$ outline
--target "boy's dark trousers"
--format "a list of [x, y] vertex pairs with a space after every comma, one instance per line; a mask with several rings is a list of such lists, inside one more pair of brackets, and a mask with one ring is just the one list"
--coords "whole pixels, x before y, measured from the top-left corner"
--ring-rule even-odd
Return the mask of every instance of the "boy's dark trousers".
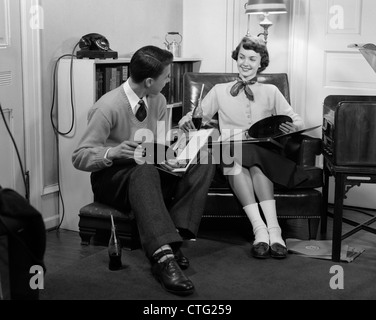
[[146, 254], [150, 258], [155, 251], [163, 245], [168, 244], [172, 245], [173, 249], [179, 248], [183, 240], [177, 229], [194, 238], [197, 234], [199, 226], [205, 205], [208, 190], [215, 172], [215, 164], [194, 164], [181, 178], [157, 169], [154, 165], [150, 164], [137, 165], [135, 162], [130, 164], [115, 165], [97, 172], [92, 173], [91, 180], [95, 200], [112, 206], [135, 217], [140, 235], [141, 243]]

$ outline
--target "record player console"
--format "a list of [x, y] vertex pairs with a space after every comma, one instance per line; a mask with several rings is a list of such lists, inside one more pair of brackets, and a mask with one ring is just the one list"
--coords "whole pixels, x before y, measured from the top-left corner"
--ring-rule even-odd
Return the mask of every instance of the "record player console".
[[376, 166], [376, 96], [330, 95], [324, 100], [323, 117], [323, 136], [322, 134], [324, 148], [323, 152], [331, 161], [334, 165], [347, 166]]

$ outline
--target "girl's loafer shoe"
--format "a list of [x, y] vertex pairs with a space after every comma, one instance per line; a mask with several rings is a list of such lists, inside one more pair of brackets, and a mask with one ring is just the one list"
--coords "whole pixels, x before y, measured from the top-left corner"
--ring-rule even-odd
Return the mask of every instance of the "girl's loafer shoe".
[[288, 251], [286, 247], [278, 243], [275, 243], [270, 246], [270, 254], [272, 258], [281, 259], [283, 259], [287, 257], [287, 255]]
[[269, 250], [269, 246], [267, 243], [263, 242], [259, 242], [259, 243], [253, 245], [251, 250], [252, 256], [256, 258], [263, 259], [268, 258], [270, 255]]

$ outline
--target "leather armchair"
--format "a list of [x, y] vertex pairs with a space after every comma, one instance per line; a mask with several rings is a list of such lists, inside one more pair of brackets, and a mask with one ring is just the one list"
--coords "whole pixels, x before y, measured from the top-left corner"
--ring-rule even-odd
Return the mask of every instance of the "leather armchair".
[[[309, 174], [309, 179], [298, 187], [293, 189], [289, 189], [279, 186], [275, 186], [275, 196], [278, 218], [281, 219], [306, 219], [308, 225], [305, 233], [311, 239], [316, 238], [322, 211], [322, 194], [320, 190], [323, 182], [323, 173], [322, 169], [316, 166], [316, 157], [320, 155], [322, 150], [322, 140], [302, 134], [290, 138], [286, 145], [286, 155], [304, 169]], [[206, 206], [203, 217], [203, 222], [209, 219], [213, 222], [213, 219], [244, 219], [246, 216], [241, 205], [233, 194], [231, 189], [225, 177], [218, 168], [209, 191]], [[192, 110], [197, 103], [203, 83], [205, 85], [203, 96], [205, 96], [215, 84], [233, 81], [238, 77], [238, 73], [197, 73], [189, 72], [184, 75], [183, 82], [183, 115]], [[290, 104], [289, 84], [287, 74], [259, 74], [258, 81], [264, 83], [270, 83], [276, 85]], [[209, 124], [210, 127], [218, 128], [218, 121], [216, 115]]]

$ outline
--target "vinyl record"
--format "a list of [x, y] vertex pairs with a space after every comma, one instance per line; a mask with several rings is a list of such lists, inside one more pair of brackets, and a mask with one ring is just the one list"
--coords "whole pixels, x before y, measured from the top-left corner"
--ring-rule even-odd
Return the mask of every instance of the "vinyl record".
[[331, 240], [321, 240], [323, 241], [309, 240], [306, 241], [302, 240], [298, 240], [288, 239], [286, 243], [288, 248], [290, 252], [293, 252], [309, 256], [322, 256], [331, 255], [332, 245], [332, 244]]
[[287, 122], [293, 122], [291, 118], [291, 117], [284, 115], [274, 115], [276, 116], [271, 116], [263, 119], [257, 122], [250, 127], [248, 131], [249, 136], [255, 138], [262, 138], [273, 137], [284, 133], [279, 129], [280, 124]]

